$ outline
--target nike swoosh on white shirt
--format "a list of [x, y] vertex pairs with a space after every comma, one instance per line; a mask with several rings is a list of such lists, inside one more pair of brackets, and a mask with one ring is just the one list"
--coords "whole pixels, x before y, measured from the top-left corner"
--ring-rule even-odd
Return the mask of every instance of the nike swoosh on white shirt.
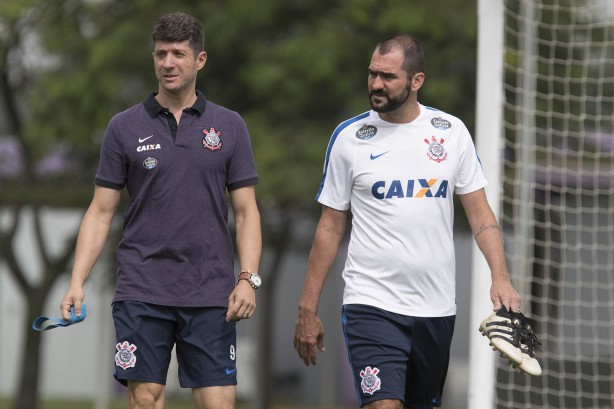
[[141, 143], [153, 137], [154, 136], [153, 134], [149, 136], [144, 138], [140, 138], [138, 139], [139, 143]]
[[380, 154], [374, 155], [372, 152], [369, 159], [374, 160], [390, 152], [391, 151], [387, 151], [385, 152], [384, 152]]

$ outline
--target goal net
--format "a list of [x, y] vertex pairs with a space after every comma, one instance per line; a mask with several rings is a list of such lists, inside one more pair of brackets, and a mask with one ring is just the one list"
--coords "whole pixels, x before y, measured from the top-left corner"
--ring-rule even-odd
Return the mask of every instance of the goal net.
[[612, 408], [614, 404], [614, 0], [504, 0], [503, 69], [503, 151], [500, 217], [512, 279], [523, 298], [523, 313], [536, 321], [535, 331], [542, 344], [536, 354], [544, 371], [540, 377], [532, 377], [506, 365], [503, 359], [496, 359], [496, 382], [494, 398], [496, 408]]

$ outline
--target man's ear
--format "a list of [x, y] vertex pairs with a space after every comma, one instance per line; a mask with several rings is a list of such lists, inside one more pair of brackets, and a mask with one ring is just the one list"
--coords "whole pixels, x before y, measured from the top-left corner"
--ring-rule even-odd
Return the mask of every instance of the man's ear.
[[197, 55], [196, 60], [197, 58], [198, 68], [199, 70], [203, 68], [205, 66], [207, 59], [207, 53], [204, 51], [202, 51]]
[[411, 88], [413, 92], [417, 91], [421, 88], [424, 83], [425, 79], [425, 74], [421, 72], [417, 72], [419, 73], [414, 74], [411, 79]]

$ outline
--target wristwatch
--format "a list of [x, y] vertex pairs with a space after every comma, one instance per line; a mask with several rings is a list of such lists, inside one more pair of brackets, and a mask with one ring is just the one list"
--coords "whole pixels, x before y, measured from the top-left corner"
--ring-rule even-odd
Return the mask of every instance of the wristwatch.
[[261, 276], [256, 273], [252, 273], [251, 271], [244, 269], [242, 269], [238, 277], [238, 278], [237, 282], [241, 280], [247, 280], [252, 287], [252, 288], [257, 289], [261, 287], [262, 281]]

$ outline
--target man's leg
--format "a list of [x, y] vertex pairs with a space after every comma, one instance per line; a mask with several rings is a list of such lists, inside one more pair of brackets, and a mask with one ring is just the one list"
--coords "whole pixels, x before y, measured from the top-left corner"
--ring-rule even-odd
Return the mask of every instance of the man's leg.
[[235, 393], [236, 387], [233, 385], [228, 385], [226, 386], [217, 386], [193, 388], [192, 390], [194, 405], [195, 409], [234, 409], [235, 399]]
[[129, 403], [129, 409], [164, 409], [165, 393], [164, 385], [155, 383], [132, 381], [128, 381]]
[[402, 401], [394, 399], [385, 399], [372, 402], [363, 406], [363, 409], [403, 409], [403, 405]]
[[181, 317], [176, 320], [180, 323], [176, 333], [176, 351], [179, 368], [178, 372], [180, 384], [183, 388], [191, 388], [196, 409], [234, 409], [235, 392], [237, 383], [237, 361], [235, 321], [226, 322], [226, 308], [210, 307], [208, 308], [178, 308], [176, 313]]
[[411, 349], [411, 341], [403, 330], [403, 323], [398, 323], [398, 319], [405, 320], [404, 316], [387, 312], [376, 307], [356, 305], [343, 305], [342, 320], [349, 360], [353, 375], [359, 403], [363, 408], [378, 409], [399, 409], [403, 407], [402, 402], [405, 395], [405, 389], [407, 366]]
[[153, 392], [161, 387], [163, 389], [166, 382], [167, 374], [174, 342], [174, 319], [166, 307], [139, 302], [125, 301], [113, 303], [113, 315], [116, 333], [115, 371], [114, 376], [122, 385], [127, 386], [129, 382], [135, 382], [133, 388], [138, 387], [137, 383], [154, 384], [144, 389], [138, 388], [139, 394], [134, 397], [140, 401], [142, 392]]

